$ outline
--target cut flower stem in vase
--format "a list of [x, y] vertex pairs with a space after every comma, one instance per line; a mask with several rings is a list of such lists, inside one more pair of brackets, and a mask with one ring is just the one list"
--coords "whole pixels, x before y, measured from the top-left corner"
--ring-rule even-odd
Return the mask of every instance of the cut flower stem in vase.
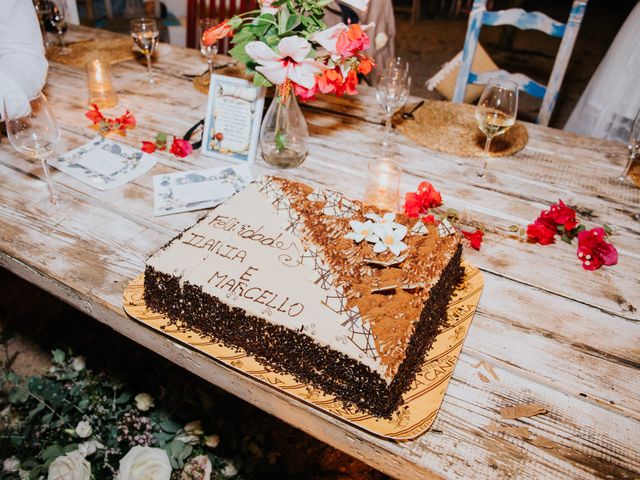
[[263, 120], [260, 132], [260, 143], [263, 159], [270, 165], [280, 168], [291, 168], [300, 165], [304, 160], [307, 154], [308, 128], [300, 107], [293, 92], [289, 86], [285, 85], [276, 87], [276, 94]]

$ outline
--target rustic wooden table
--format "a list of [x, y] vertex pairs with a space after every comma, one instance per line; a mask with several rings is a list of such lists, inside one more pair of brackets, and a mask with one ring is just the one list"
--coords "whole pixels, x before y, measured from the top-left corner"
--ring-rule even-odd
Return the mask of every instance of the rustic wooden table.
[[[487, 226], [482, 251], [465, 250], [466, 257], [484, 271], [486, 288], [434, 428], [415, 441], [396, 443], [376, 438], [248, 378], [147, 329], [124, 315], [121, 296], [127, 282], [141, 271], [146, 257], [194, 221], [202, 212], [153, 217], [153, 174], [212, 166], [215, 162], [194, 154], [182, 160], [160, 153], [160, 162], [150, 173], [123, 187], [108, 191], [95, 190], [55, 170], [53, 175], [65, 203], [62, 213], [51, 207], [41, 169], [18, 154], [4, 138], [0, 150], [0, 265], [72, 304], [112, 328], [230, 392], [314, 436], [397, 478], [640, 478], [640, 312], [640, 189], [612, 183], [627, 158], [624, 146], [528, 124], [530, 140], [523, 152], [490, 162], [498, 181], [487, 186], [462, 176], [464, 168], [477, 165], [479, 160], [435, 153], [399, 137], [404, 191], [414, 190], [422, 178], [431, 180], [443, 194], [446, 205]], [[260, 161], [254, 173], [286, 174], [305, 182], [325, 185], [359, 198], [362, 194], [365, 162], [372, 156], [369, 148], [382, 135], [382, 115], [370, 90], [364, 88], [357, 98], [327, 98], [303, 109], [310, 128], [310, 152], [303, 166], [288, 172], [270, 170]], [[203, 64], [197, 51], [172, 48], [153, 65], [162, 85], [152, 90], [144, 84], [144, 64], [130, 61], [114, 66], [112, 75], [121, 102], [114, 113], [130, 109], [138, 117], [138, 127], [121, 140], [135, 146], [160, 130], [181, 135], [205, 113], [206, 99], [179, 72]], [[574, 248], [563, 243], [550, 247], [528, 244], [509, 231], [510, 224], [525, 225], [558, 198], [579, 207], [579, 216], [593, 225], [607, 223], [615, 229], [613, 240], [620, 253], [619, 265], [594, 272], [583, 271]], [[88, 97], [84, 70], [52, 63], [46, 89], [63, 131], [58, 153], [80, 145], [96, 135], [83, 115]], [[501, 420], [499, 407], [522, 403], [540, 403], [549, 413], [518, 420]], [[489, 423], [529, 427], [529, 438], [487, 430]], [[69, 33], [70, 40], [94, 37], [109, 41], [111, 34], [78, 28]]]

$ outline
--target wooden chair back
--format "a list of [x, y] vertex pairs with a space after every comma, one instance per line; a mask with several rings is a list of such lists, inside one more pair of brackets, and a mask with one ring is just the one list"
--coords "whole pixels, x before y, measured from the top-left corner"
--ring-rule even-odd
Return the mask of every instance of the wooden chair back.
[[[569, 18], [566, 24], [559, 22], [540, 12], [528, 12], [517, 8], [498, 11], [487, 11], [486, 6], [486, 0], [474, 0], [468, 23], [463, 52], [462, 64], [458, 75], [453, 98], [454, 103], [463, 101], [467, 83], [484, 85], [490, 78], [501, 77], [508, 78], [516, 82], [521, 90], [537, 98], [542, 98], [542, 104], [536, 122], [543, 125], [548, 125], [552, 113], [555, 106], [558, 95], [584, 14], [588, 0], [574, 0], [571, 9]], [[558, 37], [562, 39], [556, 56], [548, 84], [543, 85], [522, 74], [512, 74], [503, 70], [485, 72], [477, 74], [471, 72], [471, 66], [477, 46], [481, 25], [495, 26], [502, 25], [511, 25], [523, 30], [534, 29], [554, 37]]]
[[[192, 48], [199, 48], [198, 27], [198, 20], [201, 18], [217, 18], [222, 21], [238, 14], [257, 9], [258, 7], [257, 0], [188, 0], [187, 9], [187, 47]], [[226, 54], [229, 47], [228, 38], [223, 42], [221, 41], [219, 47], [219, 53]]]

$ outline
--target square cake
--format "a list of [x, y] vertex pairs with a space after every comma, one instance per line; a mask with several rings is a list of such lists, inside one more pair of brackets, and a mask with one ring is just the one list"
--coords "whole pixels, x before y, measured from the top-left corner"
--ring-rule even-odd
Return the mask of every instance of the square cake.
[[166, 315], [173, 324], [198, 332], [201, 336], [241, 349], [277, 371], [289, 373], [345, 402], [379, 416], [388, 417], [401, 403], [403, 393], [409, 389], [441, 326], [446, 322], [446, 309], [453, 292], [462, 277], [461, 240], [445, 220], [437, 226], [348, 199], [336, 191], [315, 189], [300, 183], [275, 177], [261, 177], [205, 216], [146, 260], [145, 298], [148, 308]]

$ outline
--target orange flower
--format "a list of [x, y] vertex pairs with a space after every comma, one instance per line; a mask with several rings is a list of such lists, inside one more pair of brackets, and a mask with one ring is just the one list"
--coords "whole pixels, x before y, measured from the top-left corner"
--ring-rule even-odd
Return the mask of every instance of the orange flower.
[[232, 32], [232, 27], [229, 25], [228, 20], [225, 20], [219, 24], [215, 26], [210, 28], [203, 33], [202, 38], [203, 42], [207, 47], [226, 37]]
[[355, 69], [351, 69], [347, 77], [344, 84], [345, 88], [345, 92], [349, 95], [355, 95], [358, 93], [356, 89], [358, 82], [357, 74]]
[[370, 73], [372, 69], [375, 65], [373, 61], [369, 58], [365, 56], [360, 60], [358, 67], [358, 72], [364, 75], [366, 75]]
[[336, 69], [324, 71], [322, 75], [318, 77], [317, 84], [319, 91], [325, 94], [329, 93], [338, 92], [344, 82], [344, 80], [340, 72]]

